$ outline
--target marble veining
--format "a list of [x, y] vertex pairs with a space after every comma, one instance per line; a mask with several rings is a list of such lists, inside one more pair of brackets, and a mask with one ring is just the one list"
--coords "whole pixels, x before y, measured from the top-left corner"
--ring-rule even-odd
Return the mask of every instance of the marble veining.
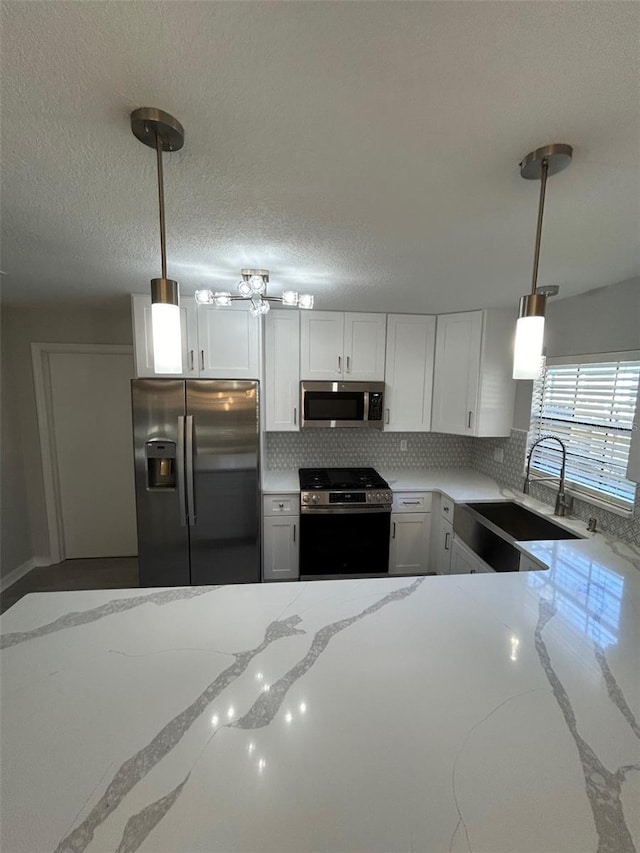
[[626, 719], [635, 735], [640, 739], [640, 727], [632, 711], [609, 666], [604, 649], [600, 645], [595, 644], [594, 649], [596, 659], [599, 665], [607, 688], [608, 694], [611, 700], [621, 712], [622, 716]]
[[125, 827], [121, 841], [115, 853], [134, 853], [140, 846], [176, 801], [189, 778], [190, 774], [185, 777], [171, 792], [155, 801], [138, 813], [129, 818]]
[[[189, 728], [218, 695], [245, 672], [254, 657], [262, 652], [272, 643], [281, 638], [303, 633], [297, 626], [301, 620], [296, 614], [281, 621], [273, 622], [268, 626], [262, 643], [254, 649], [236, 654], [234, 663], [228, 667], [180, 714], [168, 722], [149, 743], [121, 765], [102, 796], [82, 823], [60, 842], [55, 853], [80, 853], [85, 850], [91, 841], [96, 829], [119, 805], [124, 798], [142, 778], [176, 746]], [[146, 829], [152, 817], [158, 822], [179, 794], [177, 790], [174, 796], [161, 807], [154, 808], [130, 828], [128, 844], [131, 850], [131, 837], [136, 827]]]
[[621, 799], [622, 784], [629, 769], [635, 769], [636, 765], [625, 765], [612, 774], [602, 763], [592, 748], [579, 733], [577, 720], [568, 694], [552, 665], [550, 655], [542, 635], [544, 627], [557, 612], [553, 603], [543, 599], [539, 605], [539, 617], [535, 632], [535, 645], [539, 658], [556, 700], [577, 748], [584, 775], [586, 791], [593, 816], [599, 841], [597, 849], [598, 853], [636, 853], [636, 849], [625, 819]]
[[82, 626], [115, 614], [123, 613], [139, 606], [150, 603], [160, 606], [209, 594], [219, 588], [215, 586], [202, 587], [174, 588], [148, 594], [136, 595], [130, 598], [113, 599], [103, 604], [85, 611], [71, 612], [42, 626], [27, 631], [0, 633], [0, 650], [51, 634], [57, 631]]
[[362, 619], [376, 612], [392, 602], [399, 601], [414, 593], [426, 578], [418, 578], [408, 586], [395, 590], [355, 615], [327, 625], [317, 632], [306, 655], [277, 682], [270, 686], [270, 690], [261, 694], [248, 712], [242, 717], [232, 724], [232, 726], [245, 729], [261, 728], [270, 724], [281, 705], [292, 684], [304, 675], [313, 665], [335, 635]]

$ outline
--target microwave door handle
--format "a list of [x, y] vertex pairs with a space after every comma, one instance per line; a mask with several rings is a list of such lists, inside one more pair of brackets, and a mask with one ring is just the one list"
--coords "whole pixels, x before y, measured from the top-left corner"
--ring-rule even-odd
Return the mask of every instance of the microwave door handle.
[[363, 393], [364, 403], [363, 422], [369, 421], [369, 392], [365, 390]]

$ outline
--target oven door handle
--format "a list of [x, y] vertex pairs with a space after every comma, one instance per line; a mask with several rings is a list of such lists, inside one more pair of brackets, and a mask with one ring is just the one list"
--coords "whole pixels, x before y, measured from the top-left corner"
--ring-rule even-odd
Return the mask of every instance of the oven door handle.
[[308, 517], [315, 515], [346, 514], [380, 514], [382, 513], [391, 514], [391, 505], [381, 506], [340, 506], [316, 507], [318, 506], [311, 507], [302, 505], [301, 508], [301, 513]]

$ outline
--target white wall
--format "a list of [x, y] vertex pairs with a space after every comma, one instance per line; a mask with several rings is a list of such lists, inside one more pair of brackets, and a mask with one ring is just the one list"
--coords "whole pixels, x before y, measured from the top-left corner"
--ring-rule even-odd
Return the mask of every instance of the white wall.
[[[633, 278], [607, 287], [599, 288], [567, 299], [551, 299], [548, 303], [545, 336], [546, 353], [548, 357], [631, 350], [640, 350], [640, 278]], [[529, 426], [531, 404], [532, 382], [518, 381], [514, 411], [514, 428], [527, 430]]]
[[66, 306], [29, 308], [3, 307], [2, 312], [2, 495], [0, 530], [2, 546], [0, 574], [5, 576], [30, 558], [46, 558], [49, 553], [45, 500], [30, 346], [34, 342], [132, 344], [130, 308], [127, 300], [114, 307], [98, 307], [94, 308]]

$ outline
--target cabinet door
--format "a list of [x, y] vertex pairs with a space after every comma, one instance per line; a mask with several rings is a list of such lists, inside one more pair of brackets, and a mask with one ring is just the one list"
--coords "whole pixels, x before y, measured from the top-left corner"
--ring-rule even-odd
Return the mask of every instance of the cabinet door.
[[345, 381], [384, 381], [385, 365], [386, 325], [386, 315], [370, 313], [345, 313], [344, 318], [344, 350], [343, 377]]
[[457, 538], [454, 538], [451, 550], [451, 563], [450, 574], [468, 574], [493, 572], [494, 570]]
[[265, 517], [263, 523], [263, 580], [297, 580], [299, 576], [299, 517], [285, 516], [281, 517]]
[[300, 316], [298, 310], [291, 311], [271, 311], [266, 317], [265, 328], [265, 431], [299, 431], [299, 386]]
[[151, 310], [151, 295], [135, 294], [132, 298], [132, 311], [135, 366], [135, 374], [137, 378], [149, 378], [164, 376], [195, 378], [198, 374], [198, 366], [196, 356], [197, 342], [196, 311], [195, 300], [191, 297], [183, 297], [180, 301], [181, 331], [182, 337], [182, 372], [178, 374], [162, 374], [156, 373], [154, 367]]
[[430, 522], [430, 513], [391, 513], [391, 532], [389, 566], [389, 574], [422, 574], [428, 571], [428, 561]]
[[438, 527], [438, 534], [437, 553], [435, 570], [440, 574], [449, 574], [451, 570], [451, 553], [453, 541], [453, 525], [444, 519], [440, 517]]
[[406, 315], [389, 315], [387, 319], [387, 334], [385, 380], [385, 431], [429, 431], [431, 424], [432, 391], [436, 318], [432, 316]]
[[312, 311], [301, 313], [300, 379], [304, 380], [329, 381], [338, 381], [342, 378], [344, 366], [343, 349], [343, 335], [344, 315], [339, 312], [325, 312]]
[[251, 316], [246, 305], [234, 305], [222, 308], [209, 305], [202, 305], [197, 307], [199, 372], [200, 378], [237, 379], [259, 379], [259, 356], [260, 320]]
[[437, 323], [432, 422], [431, 427], [434, 432], [474, 435], [477, 415], [477, 404], [480, 370], [481, 345], [483, 318], [481, 311], [438, 316]]

